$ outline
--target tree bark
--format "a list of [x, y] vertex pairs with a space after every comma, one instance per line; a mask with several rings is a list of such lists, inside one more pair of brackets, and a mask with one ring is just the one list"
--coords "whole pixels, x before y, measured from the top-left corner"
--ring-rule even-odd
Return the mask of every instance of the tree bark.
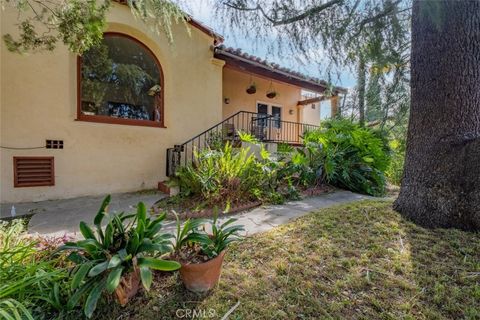
[[404, 175], [399, 196], [393, 207], [406, 217], [425, 227], [453, 227], [468, 230], [480, 230], [480, 1], [457, 0], [443, 0], [425, 1], [415, 0], [413, 5], [412, 26], [411, 79], [411, 105]]
[[357, 80], [358, 102], [359, 110], [359, 122], [361, 126], [364, 126], [365, 122], [365, 102], [366, 80], [366, 71], [365, 60], [364, 56], [360, 53], [357, 75], [358, 79]]

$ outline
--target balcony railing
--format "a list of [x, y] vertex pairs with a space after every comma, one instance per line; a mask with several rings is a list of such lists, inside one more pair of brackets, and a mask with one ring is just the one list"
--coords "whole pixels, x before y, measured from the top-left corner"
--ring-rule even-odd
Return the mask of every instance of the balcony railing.
[[305, 132], [311, 130], [318, 128], [318, 126], [307, 124], [280, 120], [273, 116], [245, 111], [240, 111], [185, 142], [167, 150], [167, 163], [166, 174], [170, 177], [174, 175], [178, 167], [187, 165], [193, 163], [196, 150], [198, 152], [206, 148], [211, 148], [229, 141], [235, 146], [240, 144], [239, 132], [244, 132], [252, 135], [261, 142], [269, 142], [293, 144], [298, 144], [302, 143], [302, 137]]

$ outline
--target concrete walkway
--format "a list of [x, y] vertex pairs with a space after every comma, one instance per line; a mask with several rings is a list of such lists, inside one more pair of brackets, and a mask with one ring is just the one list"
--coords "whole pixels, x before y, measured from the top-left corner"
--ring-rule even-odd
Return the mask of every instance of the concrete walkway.
[[[282, 205], [268, 205], [259, 207], [249, 211], [222, 217], [221, 222], [233, 217], [239, 220], [235, 223], [245, 225], [246, 235], [269, 230], [276, 226], [287, 223], [291, 219], [305, 215], [318, 209], [329, 207], [339, 204], [371, 198], [367, 196], [357, 194], [347, 191], [338, 191], [331, 193], [290, 202]], [[30, 233], [37, 233], [50, 236], [77, 233], [80, 220], [91, 223], [104, 197], [85, 197], [67, 200], [48, 201], [35, 203], [38, 212], [30, 219], [29, 228]], [[148, 207], [161, 198], [162, 194], [153, 192], [145, 194], [137, 193], [112, 195], [112, 201], [110, 207], [110, 212], [133, 211], [136, 203], [143, 201]], [[174, 233], [175, 229], [175, 221], [165, 221], [162, 231]], [[22, 204], [18, 206], [17, 212], [33, 205]]]
[[[256, 208], [250, 211], [225, 217], [219, 220], [222, 222], [232, 217], [238, 219], [235, 224], [240, 224], [245, 226], [245, 235], [251, 235], [260, 232], [267, 231], [275, 227], [286, 223], [295, 218], [303, 216], [313, 211], [324, 208], [331, 207], [335, 205], [356, 201], [374, 198], [371, 197], [353, 193], [349, 191], [337, 191], [332, 193], [315, 196], [296, 201], [288, 202], [282, 205], [269, 205]], [[167, 231], [172, 227], [166, 226]]]
[[[29, 232], [43, 234], [60, 235], [77, 232], [80, 221], [92, 222], [105, 196], [88, 196], [69, 199], [55, 200], [14, 204], [17, 216], [28, 215], [34, 214], [29, 223]], [[131, 212], [135, 210], [134, 206], [141, 201], [145, 203], [147, 207], [151, 206], [157, 201], [166, 195], [155, 191], [140, 192], [116, 194], [112, 194], [111, 202], [109, 206], [110, 212]], [[12, 204], [1, 204], [1, 217], [10, 216]]]

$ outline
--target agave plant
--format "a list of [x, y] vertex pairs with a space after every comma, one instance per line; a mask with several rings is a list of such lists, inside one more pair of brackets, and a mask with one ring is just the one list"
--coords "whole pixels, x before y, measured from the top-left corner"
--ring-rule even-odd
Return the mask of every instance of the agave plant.
[[[165, 271], [172, 271], [180, 268], [180, 264], [176, 262], [157, 258], [172, 250], [171, 236], [159, 232], [166, 214], [163, 214], [153, 220], [147, 217], [147, 211], [145, 206], [141, 201], [137, 206], [137, 212], [129, 214], [121, 213], [117, 215], [107, 214], [107, 208], [111, 198], [107, 195], [94, 219], [95, 232], [84, 222], [80, 222], [80, 231], [85, 239], [75, 242], [70, 242], [61, 247], [61, 250], [73, 250], [67, 258], [75, 263], [71, 285], [74, 292], [68, 302], [68, 307], [73, 308], [79, 302], [82, 297], [86, 297], [84, 304], [84, 312], [87, 317], [91, 317], [96, 307], [98, 301], [104, 291], [111, 293], [116, 292], [117, 296], [122, 304], [127, 302], [129, 295], [123, 303], [118, 294], [122, 289], [122, 284], [133, 275], [139, 274], [142, 285], [148, 291], [153, 279], [151, 269]], [[102, 228], [102, 223], [105, 218], [109, 219], [106, 226]]]

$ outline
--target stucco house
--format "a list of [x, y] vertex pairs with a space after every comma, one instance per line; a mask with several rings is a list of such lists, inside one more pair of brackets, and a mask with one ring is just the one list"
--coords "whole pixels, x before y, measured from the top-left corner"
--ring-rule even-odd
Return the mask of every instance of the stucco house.
[[[165, 36], [152, 32], [148, 26], [133, 17], [127, 6], [115, 2], [108, 14], [108, 26], [102, 48], [93, 49], [80, 57], [68, 51], [66, 47], [59, 47], [53, 51], [24, 55], [9, 52], [2, 43], [1, 51], [0, 144], [1, 202], [34, 201], [140, 190], [152, 188], [172, 174], [172, 167], [189, 158], [195, 145], [205, 145], [213, 136], [234, 141], [238, 130], [247, 131], [266, 141], [300, 143], [300, 135], [307, 126], [319, 123], [319, 113], [313, 111], [323, 99], [331, 102], [332, 114], [336, 109], [338, 95], [345, 91], [341, 88], [333, 88], [332, 95], [326, 96], [327, 83], [278, 66], [233, 49], [225, 47], [221, 36], [193, 19], [189, 21], [191, 31], [189, 35], [181, 24], [173, 28], [174, 45], [170, 46]], [[15, 34], [16, 12], [7, 8], [1, 12], [1, 32]], [[312, 99], [301, 99], [304, 90], [316, 93]], [[246, 90], [254, 85], [256, 90]]]

